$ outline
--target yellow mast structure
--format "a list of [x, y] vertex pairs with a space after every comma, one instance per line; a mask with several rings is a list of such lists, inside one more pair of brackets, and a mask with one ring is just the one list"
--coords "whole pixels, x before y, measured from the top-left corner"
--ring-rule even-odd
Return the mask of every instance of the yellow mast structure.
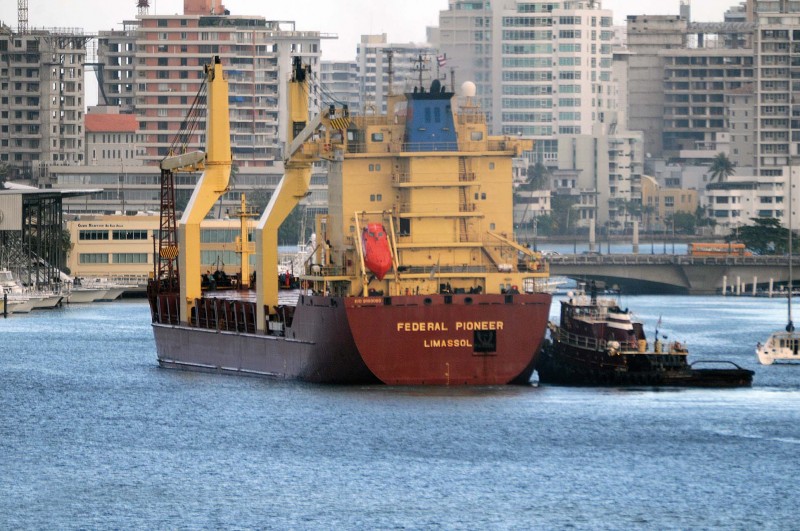
[[201, 297], [200, 224], [220, 197], [227, 191], [232, 163], [228, 98], [228, 82], [224, 77], [221, 63], [219, 57], [215, 57], [214, 63], [205, 67], [206, 81], [208, 89], [208, 109], [206, 134], [207, 150], [204, 155], [200, 152], [186, 154], [165, 158], [161, 165], [162, 169], [192, 169], [205, 168], [184, 212], [178, 226], [180, 249], [179, 257], [180, 279], [180, 322], [189, 323], [191, 310], [195, 300]]
[[255, 248], [254, 244], [248, 240], [249, 228], [248, 218], [257, 217], [257, 214], [248, 211], [246, 204], [246, 194], [242, 193], [240, 211], [236, 214], [240, 219], [240, 234], [236, 240], [236, 252], [240, 254], [241, 259], [240, 288], [248, 288], [250, 285], [250, 266], [249, 259], [250, 255], [254, 254]]

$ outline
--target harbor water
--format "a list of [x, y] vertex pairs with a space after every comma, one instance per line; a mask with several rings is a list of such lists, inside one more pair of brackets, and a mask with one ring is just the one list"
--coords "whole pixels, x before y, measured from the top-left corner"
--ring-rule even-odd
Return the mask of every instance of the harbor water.
[[730, 360], [755, 371], [753, 388], [728, 390], [686, 389], [600, 389], [541, 386], [472, 388], [339, 387], [158, 369], [146, 303], [142, 301], [73, 306], [0, 320], [0, 529], [162, 529], [167, 528], [390, 529], [797, 529], [800, 508], [794, 498], [800, 481], [800, 366], [756, 366], [754, 346], [787, 321], [784, 300], [744, 297], [621, 296], [620, 303], [644, 319], [649, 337], [661, 317], [660, 333], [689, 345], [691, 359]]

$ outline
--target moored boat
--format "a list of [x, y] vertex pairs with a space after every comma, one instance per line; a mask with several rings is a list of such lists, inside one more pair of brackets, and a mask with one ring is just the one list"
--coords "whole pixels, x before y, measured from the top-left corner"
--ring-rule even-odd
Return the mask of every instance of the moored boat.
[[599, 298], [594, 288], [589, 295], [582, 292], [570, 292], [566, 300], [561, 301], [560, 323], [549, 323], [550, 336], [537, 363], [539, 382], [547, 384], [597, 386], [626, 386], [630, 385], [696, 387], [741, 387], [751, 385], [754, 373], [731, 362], [688, 361], [688, 349], [678, 341], [662, 342], [656, 329], [653, 342], [647, 342], [642, 322], [635, 320], [629, 309], [621, 309], [613, 298]]
[[[202, 164], [205, 170], [175, 231], [160, 230], [159, 263], [149, 293], [159, 363], [164, 367], [258, 375], [330, 383], [383, 383], [399, 385], [490, 385], [529, 382], [545, 331], [552, 295], [536, 291], [536, 280], [548, 277], [548, 266], [539, 254], [512, 241], [512, 158], [533, 147], [530, 141], [514, 137], [489, 137], [484, 116], [467, 100], [460, 103], [437, 81], [404, 96], [391, 96], [388, 116], [351, 117], [346, 109], [330, 107], [308, 122], [306, 69], [296, 60], [289, 92], [291, 126], [284, 164], [286, 173], [255, 228], [256, 290], [203, 291], [199, 266], [199, 224], [227, 185], [231, 162], [226, 84], [219, 61], [206, 68], [208, 91], [207, 151], [169, 157], [162, 162], [162, 186], [172, 180], [172, 172]], [[308, 190], [312, 162], [328, 161], [329, 213], [316, 219], [316, 246], [299, 273], [300, 288], [296, 303], [279, 300], [277, 228]], [[162, 202], [162, 227], [171, 227], [168, 199]], [[244, 282], [252, 276], [244, 269], [238, 277]], [[241, 242], [248, 241], [244, 219]]]

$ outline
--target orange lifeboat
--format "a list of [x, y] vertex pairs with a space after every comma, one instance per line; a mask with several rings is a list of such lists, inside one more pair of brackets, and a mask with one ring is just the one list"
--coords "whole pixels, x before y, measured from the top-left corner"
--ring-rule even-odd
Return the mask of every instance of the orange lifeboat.
[[392, 266], [392, 257], [387, 235], [385, 228], [381, 223], [369, 223], [364, 229], [362, 233], [362, 240], [364, 252], [364, 260], [366, 268], [370, 270], [381, 281]]

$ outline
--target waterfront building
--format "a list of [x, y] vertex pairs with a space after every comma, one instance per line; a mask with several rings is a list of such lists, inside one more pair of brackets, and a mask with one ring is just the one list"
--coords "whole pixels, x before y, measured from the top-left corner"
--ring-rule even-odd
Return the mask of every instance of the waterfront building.
[[[133, 216], [111, 215], [81, 215], [70, 218], [66, 224], [72, 245], [67, 257], [67, 264], [73, 277], [92, 278], [101, 278], [143, 286], [152, 275], [154, 267], [154, 238], [158, 237], [159, 215], [137, 215]], [[241, 255], [236, 252], [236, 239], [240, 234], [240, 221], [235, 219], [204, 220], [201, 225], [201, 262], [203, 271], [224, 270], [229, 276], [238, 273], [241, 267]], [[255, 256], [251, 256], [251, 265], [255, 265]]]
[[655, 178], [644, 174], [641, 179], [642, 207], [642, 221], [644, 225], [644, 230], [648, 232], [663, 232], [672, 227], [671, 220], [676, 213], [682, 213], [695, 215], [698, 207], [698, 191], [694, 189], [685, 189], [674, 187], [666, 187], [659, 185]]

